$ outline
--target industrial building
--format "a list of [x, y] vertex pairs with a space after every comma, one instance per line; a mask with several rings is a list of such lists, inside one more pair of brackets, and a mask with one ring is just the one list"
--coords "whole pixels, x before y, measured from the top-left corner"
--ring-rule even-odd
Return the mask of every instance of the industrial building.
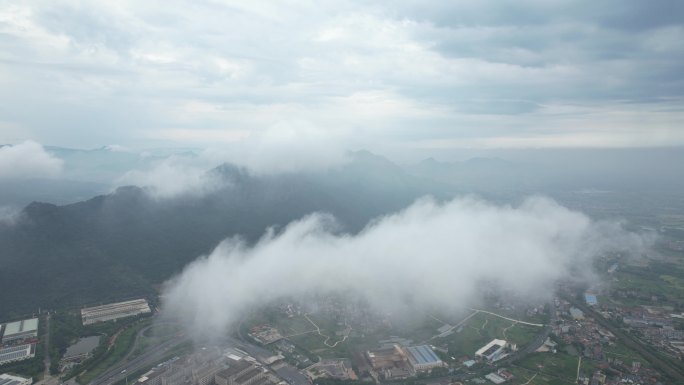
[[502, 368], [498, 370], [498, 371], [490, 373], [486, 375], [485, 374], [485, 378], [498, 385], [508, 381], [515, 377], [514, 376], [514, 375], [505, 369]]
[[572, 306], [569, 310], [569, 312], [571, 316], [574, 320], [583, 320], [584, 318], [584, 314], [580, 309], [573, 307]]
[[18, 341], [29, 339], [36, 338], [38, 334], [38, 318], [33, 318], [31, 319], [24, 320], [8, 323], [5, 325], [4, 332], [2, 339], [2, 344], [6, 344]]
[[25, 344], [21, 345], [11, 346], [0, 348], [0, 365], [8, 363], [13, 362], [19, 361], [31, 358], [35, 356], [35, 344]]
[[238, 360], [232, 359], [227, 360], [228, 367], [218, 372], [215, 377], [216, 385], [274, 385], [275, 383], [267, 371], [263, 368], [252, 364], [243, 359]]
[[585, 300], [588, 305], [593, 306], [598, 304], [598, 300], [596, 295], [594, 294], [589, 293], [585, 293]]
[[261, 385], [275, 385], [278, 381], [264, 368], [256, 364], [254, 359], [250, 357], [244, 358], [232, 354], [224, 353], [215, 349], [206, 349], [195, 353], [186, 358], [175, 358], [161, 364], [144, 374], [136, 381], [135, 385]]
[[137, 315], [152, 313], [149, 305], [145, 299], [138, 299], [134, 300], [122, 302], [87, 308], [83, 308], [81, 311], [82, 321], [83, 325], [88, 325], [99, 322], [104, 322]]
[[405, 352], [397, 343], [389, 347], [368, 351], [366, 355], [372, 367], [378, 374], [382, 374], [387, 379], [398, 379], [410, 377], [413, 373]]
[[506, 350], [509, 346], [508, 341], [498, 339], [494, 339], [475, 353], [476, 356], [484, 359], [491, 362], [494, 362], [503, 358], [508, 354]]
[[435, 353], [429, 345], [421, 345], [419, 346], [408, 347], [404, 349], [409, 360], [411, 366], [415, 372], [425, 371], [429, 371], [435, 368], [444, 366], [443, 362]]
[[351, 380], [353, 381], [358, 379], [357, 374], [353, 371], [351, 361], [347, 359], [323, 359], [307, 368], [306, 373], [310, 379], [315, 380], [318, 378], [329, 378], [346, 381]]
[[29, 377], [30, 378], [26, 378], [18, 376], [7, 374], [0, 374], [0, 385], [30, 385], [33, 383], [33, 379]]

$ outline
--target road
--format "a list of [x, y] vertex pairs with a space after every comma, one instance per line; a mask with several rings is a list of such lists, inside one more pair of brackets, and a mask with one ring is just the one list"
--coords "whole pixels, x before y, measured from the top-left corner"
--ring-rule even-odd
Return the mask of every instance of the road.
[[50, 335], [50, 314], [51, 313], [47, 312], [45, 320], [45, 324], [46, 332], [44, 338], [45, 339], [44, 346], [44, 372], [43, 379], [36, 383], [36, 385], [57, 385], [61, 382], [58, 377], [54, 377], [50, 374], [51, 358], [49, 353]]
[[50, 374], [51, 358], [49, 353], [50, 333], [50, 316], [49, 311], [46, 316], [46, 331], [45, 335], [44, 354], [44, 378], [48, 378]]
[[[456, 324], [448, 328], [448, 329], [441, 333], [433, 336], [429, 339], [422, 343], [427, 343], [432, 340], [438, 338], [445, 337], [452, 333], [452, 331], [462, 325], [472, 317], [480, 313], [488, 314], [494, 316], [517, 323], [531, 326], [540, 327], [546, 326], [542, 324], [528, 322], [511, 318], [485, 310], [469, 308], [473, 312], [472, 313]], [[438, 319], [432, 315], [429, 316], [434, 319], [448, 326], [448, 324]]]
[[[127, 362], [127, 358], [130, 357], [130, 353], [116, 365], [104, 372], [99, 376], [90, 382], [89, 385], [108, 385], [126, 379], [128, 375], [134, 373], [139, 370], [156, 364], [164, 358], [168, 351], [190, 340], [183, 336], [178, 336], [154, 347], [140, 355]], [[136, 342], [140, 334], [136, 337]]]
[[504, 319], [518, 323], [527, 325], [532, 326], [541, 327], [545, 326], [543, 324], [533, 323], [528, 322], [514, 319], [494, 313], [489, 311], [478, 309], [471, 309], [473, 308], [469, 309], [476, 312], [479, 312], [491, 315]]

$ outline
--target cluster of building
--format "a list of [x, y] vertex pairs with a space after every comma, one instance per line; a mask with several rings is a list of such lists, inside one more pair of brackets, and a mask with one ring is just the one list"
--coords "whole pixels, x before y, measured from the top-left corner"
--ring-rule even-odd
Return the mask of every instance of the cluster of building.
[[675, 326], [675, 322], [684, 324], [684, 314], [672, 314], [672, 308], [667, 307], [645, 306], [638, 306], [634, 307], [616, 307], [606, 310], [607, 315], [611, 316], [617, 319], [621, 319], [625, 325], [640, 335], [643, 341], [667, 353], [680, 359], [684, 359], [684, 330], [678, 330]]
[[[616, 344], [616, 337], [608, 330], [583, 313], [579, 314], [577, 309], [571, 306], [570, 302], [556, 299], [556, 306], [561, 319], [553, 328], [552, 332], [564, 343], [574, 349], [578, 349], [577, 353], [586, 359], [592, 360], [597, 363], [597, 370], [591, 373], [580, 373], [579, 382], [586, 385], [592, 384], [601, 385], [625, 382], [640, 383], [656, 383], [659, 374], [652, 369], [643, 367], [640, 361], [626, 358], [622, 356], [610, 353], [610, 347]], [[601, 311], [601, 306], [597, 305], [596, 310]], [[611, 315], [602, 311], [606, 317]]]
[[282, 338], [276, 342], [272, 345], [277, 351], [281, 352], [283, 356], [289, 358], [296, 366], [301, 368], [308, 367], [313, 364], [310, 358], [300, 352], [294, 344], [286, 338]]
[[92, 307], [88, 307], [81, 309], [82, 324], [85, 326], [99, 322], [104, 322], [138, 315], [152, 313], [148, 303], [145, 299], [136, 299], [133, 300]]
[[35, 356], [37, 341], [38, 343], [38, 330], [39, 322], [38, 318], [33, 318], [9, 323], [0, 326], [0, 365], [23, 360], [31, 358]]
[[358, 378], [352, 367], [351, 360], [345, 359], [322, 359], [308, 368], [307, 368], [306, 373], [309, 378], [314, 381], [319, 378], [331, 378], [341, 380], [357, 380]]
[[263, 345], [267, 345], [273, 343], [282, 339], [283, 337], [276, 328], [274, 328], [269, 325], [256, 325], [251, 328], [249, 335], [251, 337], [258, 342]]
[[446, 366], [442, 360], [438, 357], [430, 346], [425, 345], [405, 347], [398, 344], [394, 344], [390, 346], [367, 351], [364, 357], [369, 365], [356, 365], [362, 367], [371, 369], [369, 374], [375, 378], [396, 379], [401, 379], [410, 377], [422, 372], [428, 372], [435, 368]]
[[[684, 325], [684, 314], [676, 314], [671, 307], [663, 306], [622, 306], [611, 304], [601, 304], [595, 306], [595, 310], [599, 312], [603, 317], [620, 323], [638, 335], [643, 342], [680, 359], [684, 359], [684, 330], [681, 330], [681, 325]], [[580, 321], [584, 321], [584, 315], [577, 309], [569, 308], [569, 310], [574, 319]], [[577, 316], [578, 312], [582, 316]]]
[[494, 372], [485, 375], [485, 378], [498, 385], [508, 381], [514, 378], [514, 375], [507, 370], [503, 368], [501, 368]]
[[282, 382], [275, 374], [266, 367], [262, 366], [257, 360], [245, 354], [241, 354], [233, 351], [222, 351], [218, 349], [203, 349], [191, 355], [181, 358], [177, 357], [158, 365], [135, 381], [135, 385], [275, 385]]

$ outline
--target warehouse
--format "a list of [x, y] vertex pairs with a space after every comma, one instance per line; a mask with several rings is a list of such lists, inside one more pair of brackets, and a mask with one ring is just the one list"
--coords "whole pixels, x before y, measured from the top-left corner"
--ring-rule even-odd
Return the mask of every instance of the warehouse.
[[35, 344], [25, 344], [23, 345], [13, 346], [2, 348], [0, 348], [0, 365], [12, 362], [20, 361], [26, 359], [31, 358], [35, 356]]
[[415, 372], [424, 371], [428, 371], [434, 368], [444, 366], [443, 362], [428, 345], [422, 345], [405, 348], [410, 364]]
[[5, 329], [2, 340], [3, 344], [32, 338], [36, 338], [38, 334], [38, 318], [29, 319], [13, 322], [6, 324]]
[[137, 315], [151, 313], [150, 307], [145, 299], [138, 299], [134, 300], [104, 305], [95, 307], [85, 308], [81, 309], [82, 321], [83, 325], [87, 325], [99, 322], [104, 322]]
[[505, 357], [506, 355], [506, 347], [508, 347], [507, 341], [498, 339], [494, 339], [475, 353], [476, 356], [487, 360], [493, 362]]
[[217, 385], [271, 385], [274, 383], [265, 369], [254, 365], [244, 360], [229, 359], [227, 362], [229, 367], [217, 373], [215, 377], [215, 381]]

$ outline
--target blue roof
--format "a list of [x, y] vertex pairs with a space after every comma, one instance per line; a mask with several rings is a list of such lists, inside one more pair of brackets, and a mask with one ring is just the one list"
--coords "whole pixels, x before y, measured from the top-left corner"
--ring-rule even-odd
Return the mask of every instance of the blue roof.
[[422, 345], [420, 346], [408, 347], [408, 350], [414, 358], [418, 364], [437, 363], [442, 361], [439, 358], [434, 352], [428, 345]]
[[585, 300], [587, 304], [592, 305], [596, 305], [598, 302], [596, 296], [592, 294], [585, 294]]

